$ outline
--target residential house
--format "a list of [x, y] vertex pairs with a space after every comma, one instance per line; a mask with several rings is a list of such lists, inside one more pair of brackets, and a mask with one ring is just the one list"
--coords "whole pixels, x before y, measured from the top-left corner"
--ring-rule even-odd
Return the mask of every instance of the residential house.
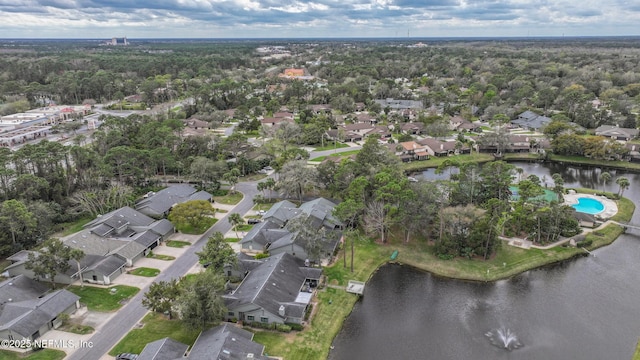
[[402, 162], [406, 162], [414, 160], [426, 160], [430, 157], [425, 146], [421, 145], [414, 141], [409, 141], [396, 144], [388, 144], [393, 153], [400, 158]]
[[359, 133], [347, 131], [342, 131], [341, 135], [339, 130], [336, 129], [326, 130], [325, 134], [328, 139], [331, 140], [347, 142], [354, 142], [363, 140], [363, 135], [360, 135]]
[[374, 125], [377, 123], [377, 119], [369, 114], [370, 113], [360, 113], [355, 116], [354, 122], [357, 123], [364, 123]]
[[[26, 279], [22, 278], [16, 282], [11, 278], [0, 284], [0, 289], [10, 291], [14, 294], [20, 292], [19, 301], [8, 297], [4, 305], [0, 305], [0, 339], [7, 340], [17, 340], [24, 339], [35, 340], [48, 331], [61, 325], [60, 313], [72, 314], [79, 306], [79, 297], [66, 290], [59, 290], [43, 295], [26, 298], [27, 294], [31, 295], [38, 291], [35, 285], [26, 283]], [[23, 286], [27, 288], [22, 291], [8, 290], [10, 287]], [[7, 295], [0, 295], [2, 298]]]
[[530, 152], [533, 144], [536, 142], [536, 138], [531, 137], [523, 135], [509, 135], [508, 138], [509, 139], [507, 147], [505, 150], [507, 152], [519, 153]]
[[434, 138], [428, 137], [417, 141], [418, 144], [424, 146], [427, 153], [431, 156], [447, 156], [457, 154], [466, 154], [470, 153], [471, 149], [465, 144], [460, 143], [456, 141], [441, 141]]
[[268, 117], [260, 120], [260, 121], [263, 126], [274, 127], [281, 124], [282, 123], [286, 122], [294, 124], [296, 122], [292, 119], [294, 118], [280, 117]]
[[615, 140], [619, 140], [628, 141], [637, 137], [640, 130], [631, 128], [623, 128], [615, 126], [607, 125], [602, 125], [595, 129], [595, 135], [600, 136], [608, 137]]
[[226, 320], [236, 319], [245, 322], [278, 323], [295, 323], [299, 324], [303, 322], [305, 313], [313, 295], [312, 291], [320, 279], [322, 270], [318, 268], [308, 268], [300, 265], [299, 260], [287, 253], [281, 253], [264, 259], [262, 264], [251, 270], [238, 287], [230, 295], [224, 295], [223, 299], [228, 310]]
[[[114, 255], [103, 256], [87, 254], [83, 257], [78, 264], [75, 260], [70, 260], [68, 264], [68, 270], [62, 273], [55, 274], [54, 282], [60, 284], [70, 284], [82, 278], [87, 281], [94, 280], [104, 284], [108, 284], [121, 273], [125, 272], [124, 268], [126, 261], [121, 257]], [[5, 272], [10, 276], [14, 276], [23, 275], [31, 279], [42, 280], [35, 275], [33, 271], [26, 268], [28, 260], [29, 253], [33, 253], [37, 257], [40, 253], [33, 251], [22, 250], [7, 259], [13, 263], [5, 268]], [[50, 281], [50, 279], [45, 280]]]
[[36, 281], [24, 275], [17, 275], [19, 276], [12, 277], [0, 282], [0, 314], [5, 304], [20, 302], [31, 299], [38, 298], [48, 292], [49, 286], [42, 282]]
[[406, 122], [408, 123], [403, 123], [400, 127], [401, 132], [407, 134], [411, 135], [415, 135], [422, 134], [424, 131], [424, 127], [425, 129], [424, 123], [420, 122]]
[[[145, 256], [175, 231], [172, 223], [165, 219], [156, 220], [129, 207], [123, 207], [95, 219], [85, 225], [82, 231], [61, 239], [68, 246], [82, 250], [86, 255], [97, 255], [107, 257], [113, 255], [125, 260], [125, 266], [131, 266], [139, 259]], [[105, 260], [101, 265], [94, 268], [96, 277], [84, 278], [85, 281], [106, 284], [114, 278], [99, 277], [98, 270], [107, 272], [118, 264], [115, 260]]]
[[365, 136], [366, 137], [373, 135], [374, 135], [378, 136], [380, 140], [385, 140], [390, 139], [392, 135], [388, 127], [384, 126], [375, 126], [375, 127], [366, 133]]
[[189, 184], [176, 184], [168, 187], [157, 192], [150, 192], [145, 195], [143, 199], [138, 201], [135, 206], [136, 210], [148, 216], [156, 218], [166, 217], [169, 213], [172, 207], [181, 203], [194, 200], [201, 200], [212, 201], [213, 196], [209, 193], [205, 191], [199, 191]]
[[531, 111], [526, 111], [518, 115], [517, 119], [510, 121], [511, 124], [519, 127], [524, 129], [528, 129], [534, 131], [538, 131], [550, 122], [551, 122], [551, 119], [545, 116], [539, 115]]
[[185, 357], [189, 346], [183, 343], [167, 337], [146, 344], [142, 351], [135, 360], [171, 360], [180, 359]]
[[[200, 333], [188, 354], [187, 359], [192, 360], [207, 360], [211, 359], [222, 360], [239, 360], [244, 359], [267, 360], [274, 360], [264, 355], [264, 346], [253, 341], [253, 333], [230, 324], [226, 323]], [[142, 359], [138, 357], [139, 360], [148, 360]]]
[[329, 104], [315, 104], [313, 105], [309, 105], [308, 108], [309, 109], [315, 114], [322, 114], [320, 113], [330, 114], [332, 111], [332, 106]]
[[627, 155], [625, 159], [632, 162], [640, 162], [640, 145], [631, 143], [626, 143], [625, 146], [628, 151]]
[[319, 245], [320, 249], [320, 259], [330, 258], [334, 254], [341, 237], [342, 224], [332, 214], [335, 204], [323, 198], [319, 198], [302, 204], [299, 208], [294, 204], [286, 200], [275, 204], [263, 217], [264, 221], [254, 226], [240, 242], [242, 249], [249, 251], [267, 251], [272, 255], [286, 252], [302, 260], [308, 260], [310, 256], [307, 252], [308, 244], [306, 239], [286, 227], [290, 220], [302, 217], [313, 227], [315, 231], [320, 231], [323, 227], [326, 234]]
[[192, 129], [198, 130], [199, 129], [209, 129], [211, 124], [208, 122], [193, 118], [189, 119], [183, 120], [183, 123], [188, 127]]

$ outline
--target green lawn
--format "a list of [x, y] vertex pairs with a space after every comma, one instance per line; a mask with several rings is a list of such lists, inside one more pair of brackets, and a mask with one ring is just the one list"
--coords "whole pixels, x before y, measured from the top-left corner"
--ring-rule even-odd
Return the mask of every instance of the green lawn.
[[180, 248], [181, 248], [192, 245], [191, 244], [191, 243], [186, 241], [173, 240], [167, 241], [166, 245], [169, 247]]
[[612, 168], [625, 169], [640, 170], [640, 163], [635, 163], [623, 161], [597, 160], [579, 156], [567, 156], [551, 154], [551, 158], [553, 161], [571, 164], [592, 165], [597, 166], [601, 166], [605, 168]]
[[[232, 193], [227, 191], [227, 194], [222, 196], [215, 196], [213, 197], [214, 201], [221, 204], [230, 205], [234, 205], [238, 203], [242, 200], [243, 196], [242, 192], [235, 191]], [[222, 190], [225, 191], [227, 190]]]
[[260, 210], [264, 211], [268, 211], [274, 204], [275, 203], [258, 203], [260, 204], [255, 204], [255, 206], [251, 209], [255, 211], [260, 211]]
[[6, 260], [0, 260], [0, 273], [2, 273], [7, 266], [11, 265], [11, 261], [4, 259]]
[[42, 349], [44, 350], [39, 350], [24, 356], [21, 354], [16, 352], [5, 350], [0, 350], [0, 359], [3, 360], [60, 360], [66, 357], [66, 353], [60, 350], [46, 349]]
[[[353, 155], [358, 153], [361, 150], [354, 150], [350, 151], [344, 151], [346, 152], [337, 153], [329, 155], [331, 157], [345, 157]], [[326, 156], [322, 156], [311, 159], [308, 161], [319, 162], [320, 162], [326, 159], [328, 157]]]
[[193, 235], [198, 235], [203, 233], [217, 222], [217, 219], [213, 218], [205, 217], [202, 224], [198, 227], [194, 227], [190, 225], [186, 224], [176, 224], [176, 229], [180, 232]]
[[[84, 287], [76, 286], [70, 286], [66, 289], [81, 297], [80, 298], [80, 302], [86, 304], [89, 310], [103, 312], [109, 312], [119, 309], [123, 304], [127, 300], [135, 295], [140, 289], [135, 287], [123, 285], [118, 285], [107, 288], [100, 288], [85, 285]], [[115, 288], [115, 292], [111, 290]]]
[[318, 147], [313, 150], [313, 151], [317, 152], [322, 151], [333, 150], [339, 148], [345, 148], [349, 147], [349, 145], [342, 143], [337, 143], [336, 142], [335, 147], [333, 143], [331, 145], [327, 145], [323, 147]]
[[263, 174], [257, 173], [258, 174], [253, 174], [242, 177], [240, 177], [240, 181], [246, 182], [250, 182], [262, 180], [268, 176], [267, 174]]
[[242, 239], [234, 237], [230, 237], [228, 238], [224, 238], [224, 241], [226, 242], [233, 243], [238, 242]]
[[145, 267], [141, 267], [130, 271], [127, 273], [134, 275], [146, 277], [153, 277], [157, 276], [161, 271], [158, 269]]
[[157, 313], [148, 313], [142, 321], [143, 327], [139, 329], [132, 329], [108, 354], [114, 356], [120, 353], [132, 353], [139, 354], [147, 343], [168, 337], [189, 345], [193, 345], [201, 329], [193, 329], [185, 325], [179, 320], [169, 320]]
[[167, 261], [175, 260], [175, 257], [173, 256], [158, 254], [151, 252], [145, 257], [150, 258], [157, 259]]
[[240, 224], [242, 225], [238, 225], [234, 230], [234, 231], [238, 231], [240, 232], [244, 231], [248, 231], [252, 229], [254, 225], [246, 224]]

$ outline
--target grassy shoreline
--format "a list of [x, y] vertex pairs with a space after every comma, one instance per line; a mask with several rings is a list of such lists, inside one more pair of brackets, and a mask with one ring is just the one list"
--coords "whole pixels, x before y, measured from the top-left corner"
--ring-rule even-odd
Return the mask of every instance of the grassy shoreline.
[[[270, 332], [257, 332], [254, 340], [265, 345], [265, 350], [268, 354], [282, 357], [287, 360], [308, 359], [327, 359], [332, 341], [342, 328], [344, 321], [349, 315], [358, 299], [357, 296], [335, 287], [345, 286], [350, 279], [367, 282], [380, 267], [390, 261], [390, 256], [394, 250], [399, 250], [399, 255], [395, 262], [429, 272], [437, 276], [461, 280], [491, 282], [512, 277], [523, 272], [556, 264], [587, 254], [584, 250], [570, 247], [556, 247], [548, 250], [515, 248], [504, 244], [493, 258], [486, 261], [478, 259], [465, 259], [441, 260], [434, 254], [433, 246], [424, 241], [415, 239], [406, 244], [400, 237], [392, 237], [387, 244], [378, 244], [368, 239], [355, 239], [354, 272], [350, 272], [350, 260], [351, 254], [349, 244], [346, 250], [346, 268], [344, 264], [345, 249], [341, 249], [335, 263], [324, 270], [328, 286], [318, 291], [316, 312], [311, 324], [303, 331], [291, 336]], [[610, 244], [625, 231], [622, 226], [610, 224], [599, 231], [586, 235], [592, 242], [588, 249], [593, 250]], [[635, 209], [633, 202], [625, 198], [618, 200], [619, 212], [613, 219], [623, 222], [629, 221]]]

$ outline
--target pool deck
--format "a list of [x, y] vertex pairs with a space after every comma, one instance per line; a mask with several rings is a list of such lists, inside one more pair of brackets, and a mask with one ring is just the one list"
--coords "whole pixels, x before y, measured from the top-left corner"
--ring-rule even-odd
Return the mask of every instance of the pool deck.
[[604, 196], [599, 196], [588, 194], [575, 193], [573, 194], [565, 194], [564, 196], [565, 204], [569, 205], [573, 205], [578, 203], [578, 198], [588, 198], [596, 200], [600, 202], [604, 205], [604, 210], [598, 214], [594, 214], [595, 217], [600, 220], [608, 220], [618, 212], [618, 208], [616, 202], [609, 199]]

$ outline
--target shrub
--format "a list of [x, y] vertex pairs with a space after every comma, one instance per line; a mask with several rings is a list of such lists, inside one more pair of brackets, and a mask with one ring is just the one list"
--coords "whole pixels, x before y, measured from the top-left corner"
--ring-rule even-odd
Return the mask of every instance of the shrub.
[[313, 305], [311, 304], [310, 303], [307, 307], [304, 318], [306, 320], [304, 321], [308, 321], [313, 308]]
[[261, 259], [269, 257], [269, 254], [266, 252], [262, 252], [264, 253], [260, 253], [255, 256], [255, 259]]
[[291, 332], [292, 328], [290, 326], [282, 324], [277, 324], [276, 326], [276, 330], [280, 332], [283, 332], [287, 333]]
[[304, 328], [304, 326], [300, 324], [294, 323], [286, 323], [286, 325], [290, 327], [293, 330], [298, 331], [302, 331]]

